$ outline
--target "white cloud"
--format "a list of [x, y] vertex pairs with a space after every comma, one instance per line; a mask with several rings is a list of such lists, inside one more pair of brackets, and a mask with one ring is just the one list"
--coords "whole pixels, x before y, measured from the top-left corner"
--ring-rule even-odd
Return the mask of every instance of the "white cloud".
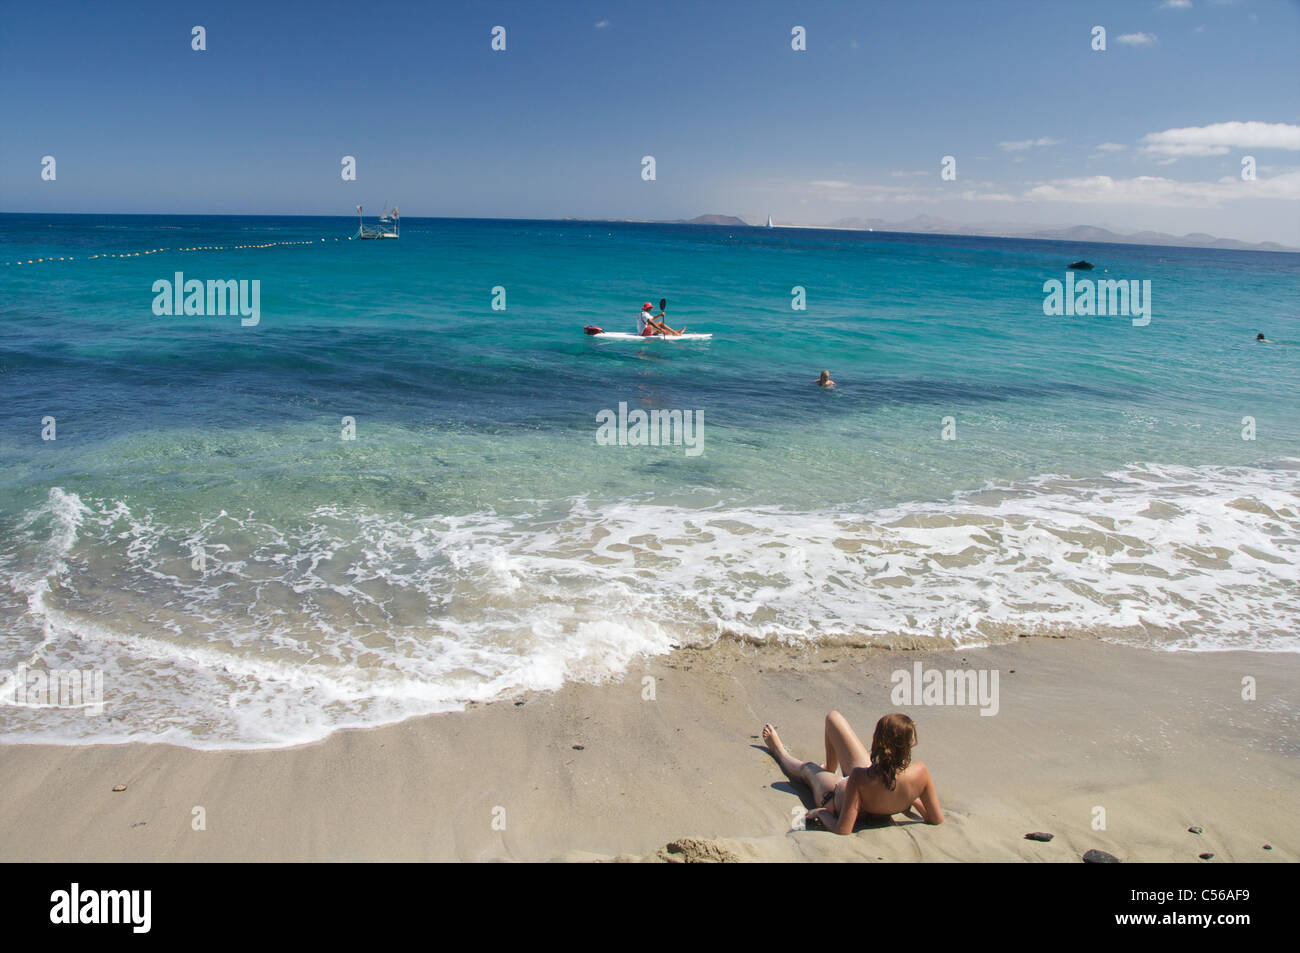
[[607, 27], [610, 25], [610, 21], [606, 19], [598, 21], [593, 25], [597, 29], [602, 29]]
[[1052, 146], [1061, 144], [1064, 140], [1042, 137], [1037, 139], [1003, 142], [999, 143], [1000, 147], [1007, 151], [1018, 151], [1028, 149], [1033, 147]]
[[1127, 147], [1122, 144], [1111, 142], [1105, 142], [1096, 147], [1098, 150], [1104, 152], [1113, 152], [1124, 151]]
[[1187, 9], [1192, 7], [1192, 0], [1165, 0], [1161, 5], [1161, 9]]
[[1098, 176], [1057, 180], [1033, 187], [1021, 195], [1023, 199], [1066, 203], [1132, 206], [1138, 205], [1180, 208], [1216, 208], [1225, 202], [1253, 198], [1261, 198], [1300, 201], [1300, 172], [1291, 172], [1271, 178], [1246, 182], [1235, 176], [1228, 176], [1213, 182], [1182, 182], [1158, 176], [1142, 176], [1126, 179]]
[[1177, 128], [1148, 134], [1142, 138], [1142, 152], [1174, 157], [1224, 155], [1235, 149], [1277, 149], [1300, 150], [1300, 125], [1251, 121], [1247, 122], [1233, 121], [1198, 127]]
[[[1117, 178], [1103, 175], [1049, 180], [1014, 192], [992, 181], [965, 181], [958, 192], [951, 183], [861, 184], [844, 180], [819, 180], [768, 186], [759, 191], [792, 194], [803, 204], [813, 203], [834, 214], [861, 214], [874, 207], [884, 216], [890, 208], [951, 206], [953, 202], [974, 203], [1011, 209], [1018, 203], [1036, 203], [1059, 206], [1100, 207], [1126, 213], [1137, 209], [1182, 211], [1233, 210], [1236, 215], [1252, 215], [1252, 206], [1240, 204], [1246, 199], [1266, 200], [1270, 213], [1294, 222], [1292, 211], [1300, 212], [1300, 167], [1290, 166], [1272, 176], [1247, 182], [1234, 173], [1212, 181], [1181, 181], [1157, 175]], [[1294, 237], [1284, 239], [1294, 245]]]
[[1142, 32], [1137, 33], [1123, 34], [1117, 38], [1117, 42], [1127, 45], [1140, 47], [1157, 45], [1159, 39], [1155, 35]]

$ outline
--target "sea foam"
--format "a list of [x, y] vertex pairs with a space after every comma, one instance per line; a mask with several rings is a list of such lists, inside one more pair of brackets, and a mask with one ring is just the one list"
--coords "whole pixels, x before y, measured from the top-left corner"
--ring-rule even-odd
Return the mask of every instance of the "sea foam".
[[575, 498], [538, 504], [532, 513], [425, 516], [328, 505], [279, 521], [222, 513], [190, 526], [165, 525], [117, 500], [86, 500], [59, 488], [24, 516], [0, 553], [0, 619], [4, 669], [24, 663], [104, 672], [105, 716], [0, 707], [4, 742], [164, 741], [198, 747], [280, 746], [316, 740], [342, 727], [378, 724], [562, 685], [623, 677], [648, 657], [726, 637], [756, 643], [934, 647], [983, 645], [1029, 633], [1103, 638], [1163, 650], [1300, 651], [1300, 461], [1264, 467], [1132, 467], [1095, 479], [1043, 477], [870, 512], [835, 512], [717, 505], [701, 509]]

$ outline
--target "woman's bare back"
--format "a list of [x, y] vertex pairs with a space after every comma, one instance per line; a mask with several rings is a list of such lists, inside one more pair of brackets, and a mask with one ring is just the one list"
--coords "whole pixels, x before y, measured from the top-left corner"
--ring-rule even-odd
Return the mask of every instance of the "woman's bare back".
[[[930, 781], [929, 771], [923, 762], [916, 762], [901, 770], [896, 776], [894, 789], [890, 790], [879, 775], [869, 769], [862, 773], [857, 786], [861, 812], [876, 815], [890, 815], [906, 811], [921, 797]], [[837, 804], [842, 796], [837, 792]]]

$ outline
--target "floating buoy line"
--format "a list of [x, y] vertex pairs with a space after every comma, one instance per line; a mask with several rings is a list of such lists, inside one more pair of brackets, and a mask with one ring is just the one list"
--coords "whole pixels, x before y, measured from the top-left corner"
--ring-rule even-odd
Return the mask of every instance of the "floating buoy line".
[[[3, 262], [3, 266], [72, 261], [84, 261], [109, 258], [124, 259], [145, 256], [173, 251], [169, 248], [157, 248], [143, 251], [120, 253], [99, 253], [79, 258], [75, 256], [45, 257]], [[223, 245], [212, 245], [181, 247], [173, 250], [179, 252], [193, 252], [215, 250], [264, 249], [274, 247], [312, 245], [317, 243], [314, 239], [301, 241], [282, 241], [263, 243]], [[318, 242], [326, 242], [327, 238], [321, 237]], [[333, 241], [338, 242], [340, 238], [334, 237]], [[344, 240], [351, 241], [351, 236]]]

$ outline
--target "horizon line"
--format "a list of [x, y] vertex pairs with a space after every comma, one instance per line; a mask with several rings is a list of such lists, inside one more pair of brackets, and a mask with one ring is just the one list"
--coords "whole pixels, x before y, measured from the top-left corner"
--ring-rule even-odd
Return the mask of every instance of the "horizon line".
[[[742, 225], [696, 222], [684, 219], [663, 220], [566, 217], [562, 218], [517, 218], [513, 217], [412, 215], [409, 220], [508, 222], [590, 223], [640, 225], [673, 225], [700, 228], [751, 228], [765, 232], [785, 229], [863, 233], [868, 234], [998, 239], [1016, 241], [1051, 242], [1092, 245], [1119, 245], [1179, 249], [1196, 248], [1213, 251], [1300, 254], [1300, 249], [1273, 241], [1255, 242], [1213, 235], [1217, 241], [1239, 242], [1246, 245], [1275, 245], [1273, 248], [1235, 248], [1210, 245], [1169, 245], [1156, 242], [1115, 241], [933, 231], [902, 231], [886, 228], [847, 227], [828, 225], [794, 224], [777, 225], [751, 224], [736, 216], [724, 216], [739, 219]], [[0, 216], [97, 216], [252, 218], [351, 218], [354, 213], [335, 214], [313, 213], [277, 213], [105, 212], [0, 211]], [[1130, 237], [1101, 226], [1076, 224], [1068, 226], [1041, 226], [1045, 228], [1096, 228], [1121, 238]]]

